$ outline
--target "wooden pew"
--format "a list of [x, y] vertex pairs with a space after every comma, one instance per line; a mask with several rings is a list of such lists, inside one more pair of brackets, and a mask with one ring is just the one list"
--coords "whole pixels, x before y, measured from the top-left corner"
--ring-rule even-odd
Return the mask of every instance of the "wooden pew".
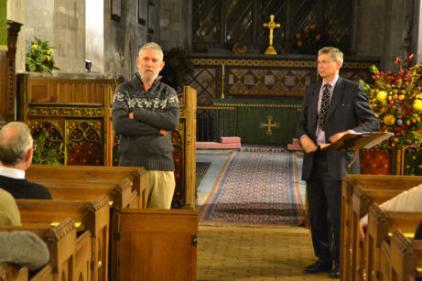
[[[115, 260], [111, 260], [110, 265], [111, 280], [139, 280], [137, 276], [144, 276], [156, 272], [155, 274], [164, 273], [168, 276], [172, 276], [172, 280], [178, 280], [183, 281], [196, 279], [196, 240], [198, 223], [197, 218], [197, 212], [191, 209], [175, 210], [165, 210], [135, 209], [124, 207], [113, 212], [110, 233], [110, 243], [112, 246], [110, 257]], [[152, 255], [144, 251], [147, 245], [154, 245], [154, 253], [162, 253], [159, 255]], [[183, 245], [175, 251], [169, 251], [168, 248], [169, 243], [173, 248], [179, 245]], [[177, 275], [173, 274], [170, 270], [177, 266]], [[60, 172], [62, 175], [66, 174], [66, 170], [64, 167]], [[75, 177], [66, 176], [61, 178], [70, 180]], [[129, 220], [133, 220], [133, 226], [127, 223]], [[139, 265], [143, 263], [149, 266], [143, 267]], [[51, 173], [46, 172], [45, 178]], [[36, 181], [34, 176], [29, 179]], [[37, 181], [41, 180], [39, 173]], [[182, 268], [184, 273], [178, 273]], [[57, 180], [55, 180], [57, 184], [61, 183]], [[178, 226], [190, 226], [182, 228]], [[147, 278], [143, 280], [155, 280]], [[71, 184], [76, 184], [74, 180]], [[69, 182], [69, 190], [71, 185]], [[130, 276], [126, 276], [131, 272]]]
[[341, 272], [342, 280], [351, 280], [355, 281], [364, 279], [363, 240], [360, 238], [358, 225], [361, 217], [367, 213], [372, 202], [382, 203], [401, 192], [419, 184], [422, 182], [422, 177], [418, 176], [393, 176], [389, 175], [385, 176], [371, 175], [346, 175], [343, 177], [342, 196], [341, 238], [340, 258]]
[[136, 192], [132, 191], [132, 182], [128, 179], [124, 179], [119, 183], [110, 182], [106, 181], [102, 182], [95, 182], [89, 183], [84, 181], [76, 180], [45, 179], [44, 179], [41, 179], [37, 182], [47, 187], [53, 198], [53, 199], [72, 200], [88, 200], [98, 198], [96, 197], [106, 195], [113, 209], [120, 209], [124, 207], [130, 207], [138, 206], [138, 200]]
[[[76, 200], [43, 200], [21, 199], [16, 200], [21, 214], [22, 223], [36, 223], [60, 221], [68, 217], [72, 218], [74, 221], [82, 223], [82, 230], [89, 230], [92, 240], [89, 244], [89, 256], [92, 256], [92, 265], [88, 264], [93, 270], [91, 271], [92, 277], [88, 278], [93, 281], [102, 280], [108, 280], [108, 260], [109, 254], [108, 241], [110, 218], [109, 206], [107, 197], [104, 195], [90, 201], [86, 200], [74, 201]], [[82, 245], [78, 245], [78, 255], [85, 255], [88, 246], [86, 242]], [[85, 276], [82, 280], [88, 280]]]
[[[91, 183], [99, 182], [102, 183], [106, 182], [108, 183], [121, 184], [125, 179], [129, 179], [132, 183], [132, 188], [138, 196], [138, 203], [136, 207], [144, 208], [145, 204], [144, 191], [141, 186], [140, 182], [140, 178], [144, 171], [143, 168], [129, 167], [113, 167], [91, 166], [56, 166], [36, 165], [32, 165], [26, 174], [28, 180], [36, 182], [42, 182], [46, 180], [53, 181], [53, 180], [68, 181], [77, 181]], [[125, 206], [125, 202], [122, 202], [123, 205], [119, 207]]]
[[119, 250], [118, 255], [120, 260], [116, 280], [134, 281], [143, 280], [165, 281], [169, 280], [176, 281], [196, 281], [196, 252], [198, 224], [198, 217], [195, 211], [184, 209], [167, 210], [149, 209], [123, 209], [120, 213], [120, 231]]
[[[365, 270], [368, 275], [368, 280], [383, 280], [380, 273], [381, 269], [380, 257], [381, 255], [381, 245], [383, 241], [387, 241], [389, 233], [393, 233], [394, 231], [399, 230], [406, 233], [410, 233], [414, 232], [418, 225], [422, 220], [422, 213], [394, 212], [385, 212], [376, 204], [372, 204], [369, 210], [368, 219], [368, 224], [365, 245], [365, 255], [366, 259], [365, 266]], [[393, 261], [397, 259], [394, 251], [390, 251], [390, 259]], [[384, 248], [384, 254], [386, 258], [388, 256]]]
[[27, 281], [29, 277], [29, 272], [28, 268], [24, 267], [17, 267], [8, 263], [1, 263], [0, 266], [0, 281]]
[[[80, 263], [85, 265], [90, 262], [90, 256], [82, 255], [90, 241], [89, 231], [85, 232], [77, 238], [76, 230], [74, 221], [68, 218], [59, 223], [56, 227], [49, 224], [43, 223], [25, 224], [22, 226], [8, 226], [0, 227], [0, 231], [30, 231], [34, 233], [44, 240], [49, 248], [50, 256], [50, 262], [46, 267], [37, 272], [35, 276], [29, 280], [33, 281], [46, 280], [50, 280], [59, 281], [64, 280], [77, 281], [76, 277], [90, 275], [90, 267], [76, 265]], [[82, 252], [78, 256], [75, 249], [82, 249]], [[76, 268], [84, 271], [82, 272], [77, 272]], [[77, 255], [80, 260], [75, 260]]]
[[400, 231], [395, 231], [390, 239], [389, 237], [381, 243], [379, 280], [393, 280], [400, 281], [415, 280], [415, 278], [421, 278], [422, 276], [420, 268], [422, 267], [422, 240], [414, 240], [406, 236]]
[[[88, 178], [84, 178], [83, 174], [90, 169], [82, 169], [85, 167], [73, 167], [68, 173], [65, 167], [58, 168], [53, 166], [50, 173], [46, 172], [50, 169], [46, 168], [42, 168], [44, 172], [44, 178], [37, 174], [37, 182], [43, 184], [48, 188], [54, 199], [60, 199], [64, 200], [73, 199], [80, 199], [84, 200], [91, 199], [100, 195], [107, 195], [113, 203], [111, 209], [109, 230], [110, 228], [109, 239], [109, 266], [108, 270], [114, 273], [117, 269], [118, 259], [117, 255], [118, 249], [119, 221], [119, 209], [137, 207], [139, 203], [138, 193], [132, 189], [132, 181], [128, 178], [122, 178], [129, 171], [133, 172], [135, 169], [117, 168], [118, 173], [112, 171], [116, 168], [107, 167], [104, 176], [101, 172], [101, 167], [94, 167], [94, 172], [89, 173], [89, 182], [84, 181]], [[51, 173], [61, 171], [53, 177], [46, 177]], [[104, 177], [112, 174], [110, 181]], [[75, 174], [81, 176], [75, 178]], [[60, 180], [58, 176], [64, 176]]]

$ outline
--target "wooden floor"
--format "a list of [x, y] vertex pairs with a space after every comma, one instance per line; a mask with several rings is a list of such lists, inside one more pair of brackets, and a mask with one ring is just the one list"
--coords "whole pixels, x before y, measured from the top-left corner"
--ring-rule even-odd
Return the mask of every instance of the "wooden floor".
[[269, 280], [276, 281], [310, 281], [335, 280], [327, 277], [327, 273], [313, 275], [303, 274], [303, 268], [314, 261], [313, 253], [309, 231], [302, 227], [262, 227], [228, 226], [206, 226], [200, 225], [198, 245], [198, 262], [197, 281], [221, 281], [244, 280], [265, 281]]

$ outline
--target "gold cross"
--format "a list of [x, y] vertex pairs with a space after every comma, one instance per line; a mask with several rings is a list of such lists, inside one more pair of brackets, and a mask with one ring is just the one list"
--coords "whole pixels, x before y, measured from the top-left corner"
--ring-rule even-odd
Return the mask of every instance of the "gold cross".
[[274, 22], [274, 16], [272, 13], [270, 16], [270, 20], [268, 23], [264, 23], [263, 26], [264, 27], [268, 28], [270, 30], [269, 35], [269, 45], [265, 52], [265, 54], [270, 55], [276, 55], [277, 53], [274, 47], [273, 46], [273, 32], [275, 28], [279, 28], [282, 26], [278, 23]]
[[267, 123], [262, 123], [260, 124], [260, 128], [267, 128], [267, 135], [270, 136], [272, 135], [272, 128], [279, 128], [279, 123], [272, 123], [273, 118], [272, 115], [268, 115], [270, 116], [267, 116]]

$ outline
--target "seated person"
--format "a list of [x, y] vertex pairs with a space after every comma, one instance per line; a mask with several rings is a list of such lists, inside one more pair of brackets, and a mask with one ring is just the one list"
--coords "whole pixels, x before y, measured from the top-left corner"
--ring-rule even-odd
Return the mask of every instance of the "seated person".
[[8, 192], [0, 188], [0, 226], [17, 226], [21, 225], [21, 219], [19, 211], [15, 200], [12, 195]]
[[[390, 211], [413, 212], [422, 212], [422, 206], [421, 202], [422, 194], [422, 183], [420, 185], [413, 187], [408, 190], [404, 191], [390, 199], [379, 205], [380, 208], [385, 211]], [[366, 215], [360, 219], [360, 233], [363, 239], [365, 236], [365, 230], [368, 223], [368, 215]]]
[[21, 122], [9, 122], [0, 129], [0, 187], [9, 192], [14, 198], [33, 199], [52, 199], [51, 195], [45, 187], [41, 185], [27, 181], [25, 178], [25, 173], [32, 163], [33, 149], [33, 141], [30, 130], [26, 124]]
[[11, 232], [0, 232], [0, 263], [6, 262], [9, 263], [27, 267], [31, 270], [37, 270], [49, 261], [49, 251], [47, 245], [36, 235], [28, 231], [13, 231]]

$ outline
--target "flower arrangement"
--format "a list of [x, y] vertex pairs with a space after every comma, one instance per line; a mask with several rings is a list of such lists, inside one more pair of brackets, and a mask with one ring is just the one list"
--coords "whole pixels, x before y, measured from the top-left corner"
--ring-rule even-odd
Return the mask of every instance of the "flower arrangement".
[[55, 65], [53, 54], [53, 49], [49, 47], [48, 42], [37, 38], [31, 42], [31, 45], [28, 50], [26, 54], [26, 70], [33, 72], [47, 72], [51, 73], [54, 70], [60, 70]]
[[371, 107], [380, 120], [382, 131], [392, 132], [394, 135], [379, 146], [380, 149], [388, 150], [405, 147], [414, 148], [419, 149], [422, 141], [422, 124], [421, 120], [422, 108], [422, 83], [421, 79], [422, 69], [422, 65], [418, 64], [410, 66], [413, 56], [413, 54], [402, 59], [396, 58], [395, 63], [399, 68], [399, 72], [380, 72], [376, 66], [372, 66], [370, 70], [373, 80], [373, 85], [361, 80], [359, 81], [368, 96]]

